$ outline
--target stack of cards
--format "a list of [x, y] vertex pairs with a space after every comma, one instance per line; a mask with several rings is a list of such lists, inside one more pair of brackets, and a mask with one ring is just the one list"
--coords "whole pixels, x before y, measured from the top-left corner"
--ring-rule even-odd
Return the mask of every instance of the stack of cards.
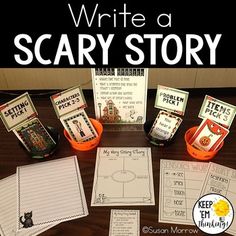
[[46, 162], [17, 167], [17, 171], [15, 175], [10, 176], [4, 179], [0, 180], [0, 213], [0, 235], [20, 235], [24, 236], [29, 235], [37, 235], [61, 222], [88, 216], [88, 211], [86, 202], [79, 168], [76, 155], [64, 158]]
[[191, 139], [189, 143], [196, 148], [205, 151], [215, 151], [223, 141], [226, 136], [228, 135], [230, 126], [234, 118], [236, 111], [236, 107], [232, 105], [216, 99], [207, 95], [206, 95], [200, 110], [199, 117], [204, 119]]
[[155, 103], [155, 107], [160, 109], [164, 109], [165, 111], [161, 110], [157, 116], [149, 132], [148, 136], [151, 140], [155, 141], [156, 140], [161, 140], [166, 141], [171, 140], [174, 135], [176, 132], [182, 121], [182, 118], [181, 118], [170, 113], [172, 112], [180, 115], [184, 115], [185, 110], [188, 98], [188, 92], [167, 87], [158, 85], [156, 99]]
[[198, 149], [205, 151], [215, 151], [219, 146], [222, 142], [229, 132], [229, 130], [220, 125], [213, 121], [208, 119], [204, 119], [188, 143]]
[[0, 106], [0, 116], [2, 120], [8, 131], [13, 131], [14, 133], [24, 146], [28, 152], [29, 152], [33, 155], [41, 156], [45, 156], [49, 155], [51, 151], [55, 148], [56, 144], [52, 137], [50, 135], [37, 117], [37, 112], [28, 93], [24, 93], [11, 101]]
[[80, 87], [76, 85], [76, 87], [71, 88], [64, 91], [51, 96], [51, 100], [56, 113], [61, 122], [71, 138], [73, 140], [77, 142], [85, 142], [93, 139], [97, 137], [98, 135], [90, 120], [85, 112], [84, 108], [87, 107], [86, 102], [84, 98], [83, 93]]

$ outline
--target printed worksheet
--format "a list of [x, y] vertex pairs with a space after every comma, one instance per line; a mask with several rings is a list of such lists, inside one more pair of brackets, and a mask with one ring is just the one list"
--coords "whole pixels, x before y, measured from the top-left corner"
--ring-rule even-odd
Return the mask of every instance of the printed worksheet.
[[93, 188], [91, 203], [92, 206], [138, 205], [155, 205], [153, 182], [152, 164], [151, 153], [151, 148], [145, 147], [104, 147], [97, 149], [96, 165], [95, 170]]
[[124, 210], [118, 209], [120, 210], [114, 209], [111, 210], [110, 221], [109, 236], [139, 236], [140, 234], [140, 211], [138, 210]]
[[0, 235], [3, 236], [35, 236], [54, 226], [56, 224], [52, 224], [47, 226], [42, 226], [30, 228], [25, 228], [21, 231], [16, 231], [17, 226], [16, 225], [17, 203], [17, 195], [16, 180], [16, 176], [15, 174], [1, 180], [0, 181], [0, 190], [1, 188], [0, 195]]
[[[201, 191], [201, 195], [204, 195], [210, 193], [214, 193], [222, 195], [226, 197], [231, 203], [234, 209], [234, 212], [236, 212], [235, 204], [236, 200], [236, 170], [231, 168], [227, 167], [214, 163], [210, 162], [209, 165], [208, 171], [205, 179], [203, 183], [203, 186]], [[236, 221], [234, 216], [234, 219], [230, 227], [226, 232], [231, 234], [236, 235]]]
[[192, 210], [195, 203], [198, 198], [199, 198], [203, 181], [206, 175], [208, 164], [203, 162], [183, 161], [168, 160], [160, 159], [160, 180], [159, 203], [159, 222], [171, 223], [182, 224], [189, 224], [194, 225], [192, 218]]
[[29, 165], [17, 167], [17, 230], [22, 230], [23, 228], [27, 228], [40, 226], [44, 226], [49, 224], [62, 222], [86, 216], [88, 212], [80, 172], [76, 156], [68, 157]]

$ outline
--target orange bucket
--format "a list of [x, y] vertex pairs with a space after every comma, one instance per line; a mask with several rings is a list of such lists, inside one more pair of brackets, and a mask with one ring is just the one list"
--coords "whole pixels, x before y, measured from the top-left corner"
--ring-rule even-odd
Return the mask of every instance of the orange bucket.
[[200, 150], [196, 148], [189, 144], [189, 142], [191, 138], [196, 131], [198, 127], [196, 126], [195, 126], [186, 131], [185, 136], [185, 140], [187, 148], [188, 153], [193, 157], [199, 160], [209, 160], [213, 158], [218, 152], [222, 147], [224, 143], [223, 141], [220, 145], [219, 145], [215, 151], [206, 151]]
[[72, 147], [73, 148], [80, 151], [87, 151], [92, 149], [96, 147], [99, 143], [102, 135], [103, 129], [103, 128], [102, 124], [98, 121], [94, 119], [90, 118], [89, 118], [91, 122], [96, 130], [99, 136], [89, 141], [83, 142], [77, 142], [73, 140], [72, 140], [67, 131], [64, 128], [64, 135], [69, 142]]

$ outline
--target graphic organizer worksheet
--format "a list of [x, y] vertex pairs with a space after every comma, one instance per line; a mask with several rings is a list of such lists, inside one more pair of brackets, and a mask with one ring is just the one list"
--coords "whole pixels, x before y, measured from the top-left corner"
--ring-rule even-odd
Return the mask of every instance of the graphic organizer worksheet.
[[118, 148], [114, 147], [104, 148], [98, 148], [97, 151], [96, 164], [94, 177], [93, 190], [91, 204], [93, 206], [116, 205], [154, 205], [155, 203], [154, 197], [153, 180], [151, 153], [151, 148], [144, 148], [122, 147]]

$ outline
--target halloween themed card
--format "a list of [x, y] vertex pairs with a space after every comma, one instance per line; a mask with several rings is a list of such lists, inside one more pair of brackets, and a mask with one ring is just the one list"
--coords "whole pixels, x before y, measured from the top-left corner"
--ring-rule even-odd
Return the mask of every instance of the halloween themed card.
[[161, 140], [167, 140], [172, 138], [178, 129], [182, 121], [182, 118], [176, 116], [165, 111], [160, 111], [156, 118], [148, 135], [150, 136], [148, 137], [155, 138]]
[[213, 151], [217, 149], [217, 148], [221, 143], [227, 135], [229, 132], [229, 130], [220, 125], [215, 122], [208, 119], [204, 119], [190, 140], [190, 144], [195, 147], [201, 150], [208, 151]]
[[39, 120], [38, 118], [35, 118], [25, 123], [13, 130], [14, 133], [21, 142], [29, 152], [36, 154], [40, 153], [41, 154], [45, 154], [49, 153], [56, 144], [54, 140], [53, 139]]
[[78, 142], [82, 142], [89, 141], [97, 137], [98, 135], [96, 131], [88, 117], [84, 109], [78, 111], [74, 111], [60, 118], [60, 120], [65, 128], [72, 139]]

